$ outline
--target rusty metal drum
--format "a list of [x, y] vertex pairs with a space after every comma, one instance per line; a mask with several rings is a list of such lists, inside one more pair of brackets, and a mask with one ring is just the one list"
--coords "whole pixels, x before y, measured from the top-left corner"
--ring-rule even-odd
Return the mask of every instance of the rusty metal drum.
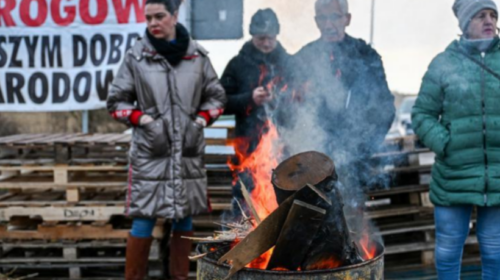
[[[240, 271], [229, 280], [382, 280], [384, 276], [384, 247], [379, 243], [377, 247], [377, 252], [374, 258], [359, 264], [328, 270], [306, 271], [275, 271], [252, 269], [244, 269]], [[226, 278], [229, 273], [230, 265], [224, 264], [218, 265], [216, 255], [209, 255], [197, 261], [197, 280], [221, 280]], [[207, 248], [203, 248], [206, 244], [199, 244], [197, 251], [200, 253], [207, 252]]]

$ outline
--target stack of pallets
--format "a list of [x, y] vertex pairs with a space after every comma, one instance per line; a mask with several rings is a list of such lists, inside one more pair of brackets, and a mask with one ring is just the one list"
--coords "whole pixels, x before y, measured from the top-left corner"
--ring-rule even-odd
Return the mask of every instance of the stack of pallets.
[[[16, 267], [19, 274], [36, 272], [43, 276], [68, 278], [73, 279], [114, 275], [120, 279], [124, 267], [126, 239], [131, 226], [131, 220], [125, 216], [124, 211], [127, 182], [127, 152], [131, 136], [126, 134], [38, 134], [34, 135], [17, 135], [0, 138], [0, 273], [5, 273]], [[219, 178], [220, 183], [209, 188], [214, 213], [218, 218], [222, 209], [228, 209], [231, 192], [230, 185], [223, 185], [224, 178]], [[224, 164], [219, 159], [228, 157], [213, 154], [219, 152], [225, 153], [225, 148], [219, 149], [213, 147], [214, 144], [226, 143], [226, 130], [222, 130], [223, 136], [215, 136], [207, 141], [209, 145], [206, 161], [215, 160], [215, 164]], [[151, 263], [150, 276], [159, 276], [161, 273], [159, 240], [154, 242], [150, 257]], [[164, 221], [159, 221], [153, 236], [159, 239], [163, 234], [161, 225]], [[210, 232], [197, 232], [197, 235], [206, 235]]]
[[[85, 135], [81, 134], [37, 134], [35, 135], [17, 135], [0, 139], [0, 217], [0, 265], [4, 273], [16, 267], [18, 271], [35, 272], [47, 277], [62, 277], [76, 279], [103, 269], [111, 271], [123, 269], [125, 242], [130, 224], [124, 215], [125, 192], [127, 185], [127, 163], [126, 152], [131, 135], [115, 134]], [[158, 242], [155, 242], [150, 258], [154, 261], [159, 261]]]

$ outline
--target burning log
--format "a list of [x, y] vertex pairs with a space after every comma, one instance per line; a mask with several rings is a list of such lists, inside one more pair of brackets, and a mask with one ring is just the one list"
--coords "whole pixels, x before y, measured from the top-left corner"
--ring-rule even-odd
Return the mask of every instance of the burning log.
[[308, 184], [313, 185], [317, 185], [329, 176], [336, 180], [336, 176], [335, 167], [332, 160], [322, 153], [313, 151], [298, 154], [281, 163], [273, 172], [272, 181], [275, 191], [278, 205], [288, 197]]
[[226, 262], [231, 263], [228, 279], [251, 262], [274, 247], [268, 263], [263, 265], [269, 270], [314, 270], [329, 269], [356, 264], [363, 262], [356, 245], [351, 237], [344, 213], [344, 206], [333, 162], [326, 155], [316, 152], [305, 152], [292, 157], [280, 164], [273, 172], [272, 181], [279, 207], [266, 218], [251, 232], [231, 250], [219, 259], [219, 264]]
[[[306, 185], [316, 185], [320, 192], [327, 194], [330, 205], [325, 205], [325, 200], [309, 201], [308, 202], [327, 211], [326, 217], [317, 234], [310, 236], [315, 236], [310, 247], [310, 249], [301, 266], [301, 270], [309, 270], [325, 268], [334, 268], [338, 266], [354, 264], [362, 261], [355, 245], [351, 240], [343, 209], [344, 207], [343, 200], [336, 183], [337, 177], [333, 161], [324, 154], [317, 152], [306, 152], [294, 156], [288, 159], [279, 165], [273, 173], [273, 184], [275, 189], [278, 202], [296, 191]], [[274, 255], [279, 253], [276, 248]]]
[[315, 196], [319, 197], [315, 191], [308, 187], [305, 187], [297, 192], [295, 195], [288, 198], [253, 231], [230, 251], [219, 259], [218, 263], [228, 262], [232, 265], [227, 279], [243, 268], [252, 261], [266, 252], [274, 246], [278, 239], [293, 203], [295, 197], [306, 197]]
[[274, 252], [267, 267], [268, 270], [278, 269], [297, 270], [305, 259], [313, 240], [310, 236], [315, 236], [323, 221], [326, 214], [326, 210], [304, 202], [299, 200], [294, 200], [293, 205], [290, 210], [275, 247]]
[[338, 189], [336, 182], [330, 178], [323, 181], [320, 185], [320, 189], [331, 189], [327, 194], [332, 201], [332, 205], [328, 210], [325, 220], [314, 239], [310, 247], [311, 248], [302, 264], [301, 269], [306, 270], [328, 269], [360, 263], [363, 261], [354, 242], [352, 241], [349, 229], [344, 215], [342, 197]]

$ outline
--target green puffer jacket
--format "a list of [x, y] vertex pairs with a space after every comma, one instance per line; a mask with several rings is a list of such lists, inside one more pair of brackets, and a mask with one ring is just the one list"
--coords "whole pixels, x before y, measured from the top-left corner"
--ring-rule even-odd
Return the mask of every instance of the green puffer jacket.
[[500, 81], [457, 50], [461, 48], [477, 60], [483, 61], [485, 65], [500, 75], [500, 45], [497, 41], [485, 54], [465, 48], [461, 42], [455, 41], [432, 61], [424, 78], [412, 115], [412, 124], [415, 131], [424, 144], [437, 154], [435, 163], [433, 167], [430, 196], [433, 203], [442, 206], [463, 205], [500, 206]]

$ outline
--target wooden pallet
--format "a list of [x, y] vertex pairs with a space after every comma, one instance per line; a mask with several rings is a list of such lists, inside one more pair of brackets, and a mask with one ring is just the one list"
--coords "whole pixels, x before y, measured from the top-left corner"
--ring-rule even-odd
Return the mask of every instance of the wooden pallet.
[[[0, 193], [0, 209], [5, 207], [18, 206], [40, 207], [53, 206], [59, 207], [68, 206], [97, 206], [124, 206], [126, 201], [127, 183], [100, 183], [85, 185], [73, 188], [70, 187], [66, 188], [51, 188], [50, 184], [36, 183], [30, 184], [17, 184]], [[208, 193], [211, 199], [213, 210], [225, 210], [226, 206], [220, 205], [230, 203], [232, 196], [232, 187], [229, 185], [215, 185], [207, 187]], [[72, 190], [78, 191], [77, 195], [72, 196]]]
[[[94, 241], [95, 242], [77, 242], [69, 243], [55, 242], [51, 243], [45, 242], [1, 243], [0, 264], [29, 263], [94, 263], [98, 262], [117, 263], [125, 263], [125, 254], [126, 242]], [[159, 260], [160, 254], [159, 241], [154, 240], [150, 251], [149, 260]]]
[[[98, 225], [75, 223], [66, 223], [62, 224], [48, 225], [40, 224], [36, 225], [32, 228], [28, 229], [12, 229], [12, 226], [8, 225], [0, 225], [0, 239], [4, 241], [9, 240], [117, 240], [123, 240], [127, 238], [130, 228], [122, 228], [114, 229], [112, 224]], [[163, 235], [161, 226], [157, 225], [154, 230], [153, 235], [156, 238], [162, 238]]]

